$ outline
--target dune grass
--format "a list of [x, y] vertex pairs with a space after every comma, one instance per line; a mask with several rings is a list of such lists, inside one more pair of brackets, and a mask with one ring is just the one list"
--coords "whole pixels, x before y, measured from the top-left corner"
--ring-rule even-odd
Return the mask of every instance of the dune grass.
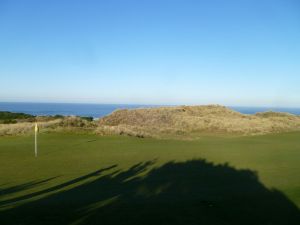
[[92, 133], [104, 136], [116, 135], [131, 136], [142, 138], [149, 137], [160, 139], [177, 139], [194, 140], [200, 138], [204, 135], [221, 136], [227, 135], [244, 136], [261, 135], [275, 133], [291, 132], [300, 130], [300, 116], [285, 113], [271, 112], [258, 113], [254, 115], [248, 115], [237, 112], [223, 106], [215, 105], [206, 105], [202, 106], [185, 106], [167, 107], [128, 109], [117, 110], [109, 115], [94, 121], [92, 117], [64, 116], [57, 115], [55, 116], [36, 116], [33, 121], [13, 121], [17, 124], [0, 124], [0, 136], [29, 135], [34, 126], [34, 122], [38, 122], [39, 126], [45, 131], [52, 132], [85, 132]]
[[117, 110], [109, 115], [99, 119], [99, 125], [96, 132], [100, 134], [126, 134], [130, 136], [147, 137], [166, 138], [196, 138], [208, 133], [214, 134], [247, 135], [259, 135], [273, 133], [300, 131], [300, 117], [293, 114], [272, 112], [259, 113], [252, 115], [248, 115], [240, 113], [220, 105], [203, 105], [201, 106], [185, 106], [163, 107], [153, 108], [127, 109]]
[[0, 187], [1, 191], [0, 208], [0, 220], [8, 224], [180, 224], [299, 224], [300, 190], [300, 132], [248, 137], [221, 137], [206, 136], [194, 141], [172, 140], [162, 140], [147, 138], [141, 139], [122, 136], [100, 136], [89, 134], [51, 133], [39, 135], [39, 158], [34, 158], [33, 136], [0, 137]]

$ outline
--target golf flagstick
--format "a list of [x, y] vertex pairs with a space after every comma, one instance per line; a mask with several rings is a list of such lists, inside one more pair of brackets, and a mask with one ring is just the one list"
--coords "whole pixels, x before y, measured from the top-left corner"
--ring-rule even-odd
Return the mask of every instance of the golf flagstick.
[[37, 157], [37, 139], [38, 127], [37, 123], [35, 123], [35, 157]]

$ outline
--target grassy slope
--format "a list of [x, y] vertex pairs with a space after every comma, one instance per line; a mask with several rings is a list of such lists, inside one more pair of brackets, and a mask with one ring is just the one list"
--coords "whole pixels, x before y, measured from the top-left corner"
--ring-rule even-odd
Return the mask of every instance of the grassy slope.
[[[56, 186], [106, 167], [118, 165], [103, 173], [107, 174], [119, 170], [125, 171], [135, 164], [154, 160], [152, 164], [146, 169], [157, 168], [170, 161], [181, 162], [188, 160], [201, 158], [216, 164], [225, 163], [236, 169], [249, 169], [257, 172], [260, 182], [269, 189], [275, 188], [280, 191], [299, 207], [300, 203], [300, 132], [250, 137], [205, 137], [196, 141], [142, 139], [116, 136], [106, 137], [85, 134], [40, 134], [39, 139], [39, 158], [33, 158], [33, 136], [19, 137], [0, 137], [0, 187], [2, 191], [0, 205], [4, 209], [29, 201], [35, 200], [65, 189], [70, 189], [81, 185], [85, 182], [94, 180], [98, 176], [93, 176], [85, 180], [72, 183], [62, 186]], [[17, 199], [30, 193], [39, 193], [25, 198]], [[5, 202], [16, 197], [17, 201]], [[58, 188], [47, 190], [48, 187], [56, 187]]]
[[138, 109], [129, 109], [117, 110], [109, 115], [99, 119], [99, 126], [96, 132], [108, 134], [110, 133], [119, 134], [127, 134], [132, 136], [161, 137], [171, 136], [176, 137], [194, 137], [201, 136], [208, 133], [214, 134], [226, 134], [253, 135], [273, 133], [283, 132], [300, 131], [300, 117], [293, 114], [272, 112], [260, 113], [253, 115], [242, 114], [225, 107], [217, 105], [207, 105], [205, 106], [187, 106], [165, 107]]

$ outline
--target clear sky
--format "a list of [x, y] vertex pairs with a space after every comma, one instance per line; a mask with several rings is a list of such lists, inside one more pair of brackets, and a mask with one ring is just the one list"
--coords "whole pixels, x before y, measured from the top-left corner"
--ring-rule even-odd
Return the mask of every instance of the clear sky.
[[46, 1], [36, 0], [0, 0], [0, 101], [115, 103], [164, 104], [216, 104], [246, 106], [281, 106], [300, 107], [300, 0], [209, 0], [205, 1], [197, 0], [100, 0], [96, 1], [86, 0], [50, 0]]

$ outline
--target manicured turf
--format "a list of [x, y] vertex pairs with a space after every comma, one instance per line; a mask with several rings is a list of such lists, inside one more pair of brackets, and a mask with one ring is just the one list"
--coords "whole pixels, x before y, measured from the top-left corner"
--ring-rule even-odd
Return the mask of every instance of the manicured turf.
[[103, 137], [87, 134], [56, 133], [39, 135], [39, 155], [35, 159], [33, 136], [19, 137], [0, 137], [0, 187], [1, 191], [0, 208], [0, 224], [154, 224], [300, 224], [300, 142], [300, 132], [290, 133], [251, 137], [205, 137], [196, 141], [163, 140], [122, 137]]

